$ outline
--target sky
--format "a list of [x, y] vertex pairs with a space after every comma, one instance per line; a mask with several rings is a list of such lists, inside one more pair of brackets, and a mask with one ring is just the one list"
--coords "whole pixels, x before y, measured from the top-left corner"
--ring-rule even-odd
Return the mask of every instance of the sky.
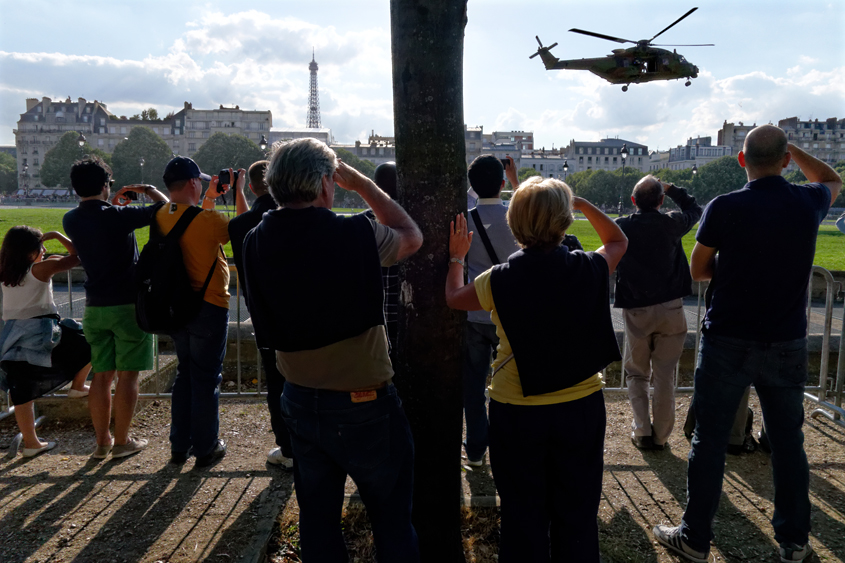
[[[546, 71], [539, 58], [528, 59], [537, 50], [536, 35], [547, 45], [558, 42], [552, 53], [561, 59], [605, 56], [619, 44], [566, 31], [574, 27], [632, 40], [649, 39], [697, 4], [676, 2], [646, 3], [613, 1], [469, 0], [464, 50], [464, 121], [471, 126], [482, 125], [485, 130], [534, 130], [536, 148], [562, 147], [572, 140], [593, 141], [615, 136], [661, 150], [684, 144], [689, 137], [715, 136], [724, 121], [763, 124], [794, 116], [804, 119], [845, 118], [845, 3], [841, 0], [710, 0], [698, 3], [699, 9], [655, 41], [668, 44], [715, 43], [715, 47], [677, 47], [701, 72], [688, 89], [681, 80], [632, 85], [627, 93], [586, 71]], [[332, 129], [336, 142], [366, 141], [368, 134], [393, 135], [389, 1], [385, 0], [280, 0], [261, 2], [88, 0], [80, 3], [61, 0], [0, 0], [0, 145], [14, 145], [13, 132], [28, 97], [81, 98], [104, 101], [113, 114], [130, 116], [152, 106], [162, 115], [191, 101], [196, 109], [238, 105], [243, 109], [272, 110], [274, 128], [305, 127], [312, 47], [317, 59], [322, 126]]]

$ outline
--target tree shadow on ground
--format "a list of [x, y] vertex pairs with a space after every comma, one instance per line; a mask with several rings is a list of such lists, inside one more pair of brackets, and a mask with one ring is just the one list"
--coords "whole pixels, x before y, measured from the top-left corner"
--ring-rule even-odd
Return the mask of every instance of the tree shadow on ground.
[[[750, 546], [771, 549], [772, 540], [767, 530], [763, 530], [745, 515], [725, 494], [726, 488], [723, 484], [723, 491], [713, 525], [714, 542], [726, 561], [745, 561], [749, 556], [746, 552]], [[687, 457], [678, 457], [670, 448], [660, 452], [642, 451], [644, 460], [682, 508], [686, 506]], [[735, 460], [729, 456], [726, 474], [734, 471]], [[679, 525], [681, 520], [677, 520], [672, 525]], [[660, 505], [655, 498], [655, 504]]]
[[[90, 538], [84, 547], [73, 560], [77, 562], [100, 561], [140, 561], [149, 549], [180, 515], [197, 490], [201, 487], [205, 477], [192, 472], [180, 473], [180, 467], [168, 464], [154, 474], [142, 476], [147, 482], [123, 502], [122, 506], [100, 528], [96, 536]], [[119, 478], [127, 480], [126, 492], [135, 482], [131, 475], [120, 475]], [[136, 535], [131, 543], [125, 544], [119, 540], [126, 533]]]
[[[261, 494], [256, 497], [247, 509], [243, 511], [234, 523], [226, 522], [226, 528], [214, 546], [205, 560], [210, 562], [221, 561], [230, 562], [234, 561], [245, 560], [256, 553], [261, 552], [267, 548], [267, 543], [277, 518], [285, 509], [293, 494], [294, 486], [292, 475], [283, 473], [281, 469], [270, 470], [275, 474], [270, 484]], [[251, 545], [244, 549], [244, 531], [248, 531], [252, 538]], [[273, 499], [274, 495], [278, 500]]]
[[[107, 480], [108, 466], [102, 465], [93, 472], [98, 460], [90, 460], [74, 474], [59, 478], [51, 477], [49, 473], [45, 472], [25, 477], [8, 477], [0, 479], [5, 486], [0, 490], [5, 506], [19, 496], [24, 495], [33, 487], [46, 483], [52, 483], [4, 515], [0, 522], [0, 528], [8, 540], [14, 537], [14, 541], [3, 541], [0, 545], [0, 561], [25, 561], [40, 548], [46, 539], [51, 537], [62, 529], [62, 521], [71, 517], [75, 511], [95, 489], [104, 487]], [[4, 469], [3, 473], [21, 464], [16, 461]], [[10, 490], [19, 492], [15, 497], [8, 496]], [[85, 524], [75, 532], [85, 533]]]
[[603, 563], [657, 563], [657, 553], [651, 545], [651, 540], [645, 532], [632, 516], [627, 507], [623, 507], [615, 512], [612, 519], [606, 523], [599, 521], [599, 537], [600, 549]]

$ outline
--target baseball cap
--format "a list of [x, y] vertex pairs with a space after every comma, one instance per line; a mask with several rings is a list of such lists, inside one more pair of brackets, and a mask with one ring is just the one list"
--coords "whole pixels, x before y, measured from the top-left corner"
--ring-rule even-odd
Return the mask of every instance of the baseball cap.
[[191, 158], [179, 156], [175, 156], [166, 166], [163, 176], [165, 184], [169, 184], [175, 182], [195, 178], [199, 178], [205, 181], [210, 181], [212, 176], [202, 173], [198, 165]]

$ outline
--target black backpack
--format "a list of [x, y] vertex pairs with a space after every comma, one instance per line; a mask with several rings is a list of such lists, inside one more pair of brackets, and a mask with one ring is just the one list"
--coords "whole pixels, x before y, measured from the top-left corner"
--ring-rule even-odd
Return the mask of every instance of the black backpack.
[[216, 265], [216, 256], [201, 291], [194, 291], [185, 266], [179, 240], [193, 219], [201, 213], [202, 209], [192, 205], [182, 215], [174, 226], [166, 236], [162, 236], [155, 221], [150, 227], [150, 239], [140, 254], [136, 267], [135, 276], [137, 285], [136, 308], [136, 319], [140, 328], [147, 333], [156, 334], [170, 334], [181, 329], [198, 315], [203, 302], [203, 298], [214, 272]]

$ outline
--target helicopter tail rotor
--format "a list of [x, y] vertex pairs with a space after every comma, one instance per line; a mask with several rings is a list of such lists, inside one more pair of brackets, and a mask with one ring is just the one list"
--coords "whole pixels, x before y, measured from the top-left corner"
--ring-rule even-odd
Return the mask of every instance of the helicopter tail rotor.
[[551, 49], [558, 45], [557, 41], [548, 47], [544, 47], [541, 41], [538, 36], [535, 36], [536, 41], [537, 40], [539, 47], [537, 51], [528, 58], [532, 59], [540, 54], [542, 56], [544, 53], [549, 54]]

